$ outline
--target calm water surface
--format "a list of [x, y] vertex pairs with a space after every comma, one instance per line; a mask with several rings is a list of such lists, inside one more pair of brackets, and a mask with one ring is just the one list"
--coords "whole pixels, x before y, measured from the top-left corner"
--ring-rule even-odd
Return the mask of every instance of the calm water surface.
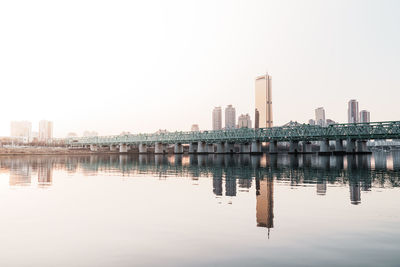
[[147, 156], [137, 155], [1, 157], [0, 162], [0, 252], [0, 266], [266, 266], [322, 266], [400, 266], [400, 152], [381, 152], [362, 156], [287, 156], [212, 155], [200, 156]]

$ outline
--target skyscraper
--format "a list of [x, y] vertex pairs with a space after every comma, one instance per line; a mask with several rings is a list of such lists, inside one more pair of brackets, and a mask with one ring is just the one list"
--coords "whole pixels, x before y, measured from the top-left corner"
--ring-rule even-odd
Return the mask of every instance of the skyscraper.
[[11, 130], [11, 134], [10, 132], [11, 137], [23, 137], [30, 138], [31, 135], [32, 123], [28, 121], [12, 121], [10, 126]]
[[43, 120], [39, 122], [39, 140], [42, 141], [46, 141], [52, 138], [53, 136], [53, 122], [44, 120]]
[[353, 99], [348, 102], [348, 123], [355, 123], [359, 122], [359, 111], [358, 102], [354, 99]]
[[235, 109], [232, 105], [228, 105], [225, 109], [225, 129], [232, 129], [236, 128], [236, 113]]
[[326, 123], [325, 118], [325, 111], [323, 107], [318, 107], [320, 108], [315, 109], [315, 118], [316, 118], [315, 120], [317, 125], [321, 126], [325, 126]]
[[245, 114], [243, 114], [239, 116], [238, 121], [238, 128], [251, 128], [251, 120], [249, 114], [243, 115]]
[[222, 111], [221, 107], [216, 107], [213, 109], [212, 118], [212, 129], [215, 130], [221, 130], [222, 128]]
[[362, 123], [369, 123], [370, 121], [370, 112], [366, 110], [361, 110], [360, 113], [360, 120], [358, 120]]
[[272, 102], [272, 86], [271, 81], [272, 77], [267, 73], [266, 75], [260, 76], [255, 79], [255, 128], [259, 128], [272, 127], [273, 125]]

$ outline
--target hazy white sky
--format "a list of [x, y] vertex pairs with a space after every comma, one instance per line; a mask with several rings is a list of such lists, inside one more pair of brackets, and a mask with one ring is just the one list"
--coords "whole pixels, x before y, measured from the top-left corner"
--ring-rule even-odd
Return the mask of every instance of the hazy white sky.
[[1, 94], [0, 136], [9, 135], [10, 120], [31, 120], [36, 130], [39, 119], [54, 120], [54, 136], [63, 137], [69, 132], [81, 133], [85, 130], [94, 130], [102, 134], [118, 134], [122, 131], [141, 132], [153, 132], [160, 128], [171, 130], [189, 130], [192, 123], [198, 123], [201, 129], [211, 128], [211, 113], [214, 106], [233, 104], [238, 115], [248, 113], [254, 118], [254, 78], [268, 71], [273, 77], [273, 105], [275, 126], [294, 120], [304, 122], [313, 117], [315, 107], [325, 106], [327, 117], [344, 123], [347, 119], [347, 101], [353, 97], [359, 100], [361, 109], [370, 110], [372, 121], [389, 120], [400, 120], [399, 100], [400, 96], [400, 1], [297, 1], [81, 1], [0, 1], [0, 84]]

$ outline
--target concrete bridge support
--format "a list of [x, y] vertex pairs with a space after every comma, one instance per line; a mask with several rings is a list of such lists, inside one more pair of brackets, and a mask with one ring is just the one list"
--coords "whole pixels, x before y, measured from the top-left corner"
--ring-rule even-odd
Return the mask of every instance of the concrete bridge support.
[[119, 148], [119, 152], [122, 153], [127, 153], [128, 151], [128, 146], [125, 144], [120, 144]]
[[289, 149], [289, 153], [295, 153], [295, 154], [299, 152], [298, 149], [298, 145], [299, 141], [290, 141]]
[[155, 148], [154, 153], [157, 154], [164, 154], [165, 152], [165, 148], [164, 144], [160, 143], [156, 143], [155, 146]]
[[90, 145], [90, 151], [96, 152], [97, 150], [98, 152], [98, 146], [96, 145]]
[[190, 143], [189, 146], [189, 153], [194, 154], [192, 153], [197, 153], [197, 143]]
[[204, 142], [198, 142], [198, 146], [197, 153], [202, 154], [208, 153], [207, 152], [207, 144]]
[[329, 144], [329, 140], [327, 139], [320, 141], [320, 153], [329, 153], [330, 151]]
[[274, 154], [278, 153], [278, 142], [276, 141], [271, 141], [269, 144], [269, 152], [270, 154]]
[[217, 143], [217, 152], [215, 153], [220, 154], [226, 153], [225, 152], [225, 143], [223, 142], [219, 143]]
[[310, 141], [303, 141], [302, 147], [303, 146], [302, 152], [305, 153], [312, 153], [312, 145]]
[[346, 152], [349, 153], [354, 153], [355, 151], [355, 140], [353, 139], [347, 139], [346, 142]]
[[233, 143], [227, 143], [229, 142], [225, 143], [225, 152], [228, 153], [233, 153], [235, 152], [235, 148]]
[[214, 153], [214, 144], [207, 144], [207, 153], [211, 154]]
[[343, 144], [343, 140], [339, 139], [340, 140], [336, 140], [335, 143], [335, 152], [344, 152]]
[[251, 145], [248, 143], [243, 143], [245, 144], [240, 144], [240, 145], [239, 149], [240, 147], [239, 153], [247, 154], [251, 152]]
[[254, 154], [258, 154], [262, 153], [261, 148], [261, 143], [257, 141], [253, 141], [251, 144], [251, 153]]
[[182, 144], [178, 143], [174, 145], [174, 154], [183, 154], [183, 148]]
[[147, 145], [145, 144], [139, 144], [139, 153], [142, 154], [147, 153]]
[[359, 153], [366, 153], [368, 152], [367, 145], [367, 141], [363, 140], [357, 140], [356, 144], [357, 144], [356, 148], [356, 152]]
[[115, 145], [110, 145], [109, 149], [110, 147], [110, 151], [117, 151], [117, 146]]

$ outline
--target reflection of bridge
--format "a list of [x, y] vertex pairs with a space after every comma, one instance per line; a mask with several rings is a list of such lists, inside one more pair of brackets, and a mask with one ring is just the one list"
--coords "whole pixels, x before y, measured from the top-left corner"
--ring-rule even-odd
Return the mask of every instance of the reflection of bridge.
[[[177, 154], [183, 153], [183, 144], [189, 144], [189, 153], [232, 153], [236, 151], [235, 146], [237, 147], [240, 153], [261, 153], [261, 142], [270, 142], [270, 153], [277, 153], [277, 142], [290, 142], [290, 147], [289, 152], [311, 152], [311, 141], [320, 141], [320, 152], [330, 152], [329, 141], [335, 141], [335, 151], [352, 153], [357, 152], [367, 152], [367, 140], [386, 139], [393, 139], [400, 138], [400, 121], [393, 121], [391, 122], [359, 123], [349, 124], [336, 124], [325, 127], [309, 125], [277, 127], [257, 129], [251, 129], [245, 128], [229, 130], [208, 131], [198, 132], [178, 132], [154, 134], [143, 134], [116, 136], [88, 137], [78, 137], [55, 140], [54, 141], [62, 142], [70, 146], [81, 147], [90, 146], [91, 151], [97, 151], [99, 146], [107, 146], [112, 150], [116, 150], [118, 146], [120, 152], [127, 152], [129, 148], [136, 147], [139, 153], [147, 153], [149, 147], [154, 147], [155, 154], [161, 154], [166, 153], [166, 145], [174, 145], [174, 153]], [[302, 149], [299, 148], [299, 142], [302, 142]], [[342, 143], [346, 139], [346, 148]]]

